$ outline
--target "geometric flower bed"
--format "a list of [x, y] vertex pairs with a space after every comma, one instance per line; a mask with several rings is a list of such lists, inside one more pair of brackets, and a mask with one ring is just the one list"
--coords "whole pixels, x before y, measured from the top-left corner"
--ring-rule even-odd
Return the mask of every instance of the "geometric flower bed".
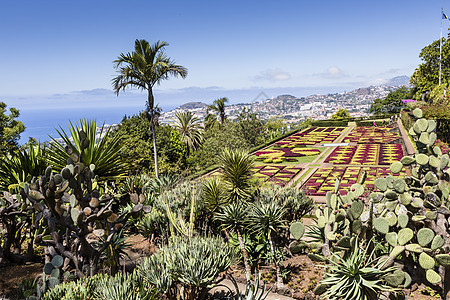
[[259, 151], [254, 154], [257, 156], [257, 160], [262, 160], [266, 163], [279, 163], [283, 161], [298, 161], [294, 157], [310, 156], [320, 154], [320, 150], [312, 148], [301, 148], [274, 147]]
[[298, 168], [284, 165], [272, 164], [268, 164], [266, 165], [260, 165], [253, 167], [252, 171], [257, 178], [264, 182], [270, 182], [282, 186], [286, 185], [291, 179], [301, 171], [301, 168]]
[[381, 127], [357, 127], [344, 138], [343, 142], [348, 143], [352, 142], [354, 143], [375, 144], [379, 144], [388, 143], [400, 137], [397, 132], [388, 132], [393, 128]]
[[302, 146], [314, 145], [318, 143], [330, 143], [334, 141], [344, 131], [345, 127], [311, 127], [307, 129], [285, 138], [275, 143], [276, 146], [283, 147], [292, 148]]
[[[374, 187], [374, 182], [376, 178], [386, 176], [391, 173], [388, 167], [341, 167], [324, 168], [319, 168], [309, 179], [303, 186], [302, 188], [307, 194], [315, 196], [325, 196], [328, 191], [334, 191], [336, 177], [340, 179], [340, 183], [339, 188], [342, 195], [346, 194], [352, 184], [357, 183], [364, 170], [366, 173], [366, 178], [364, 184], [367, 190], [372, 190]], [[403, 178], [406, 174], [403, 170], [401, 173], [393, 176]]]
[[393, 162], [398, 161], [403, 157], [404, 153], [401, 144], [359, 144], [355, 146], [337, 146], [324, 162], [326, 163], [358, 165], [388, 165]]

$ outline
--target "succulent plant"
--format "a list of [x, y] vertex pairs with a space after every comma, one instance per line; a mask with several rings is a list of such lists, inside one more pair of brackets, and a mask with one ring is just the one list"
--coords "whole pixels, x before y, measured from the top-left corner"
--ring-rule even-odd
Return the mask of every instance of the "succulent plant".
[[395, 162], [389, 167], [392, 173], [396, 174], [408, 167], [411, 175], [404, 178], [391, 179], [393, 177], [379, 178], [375, 180], [376, 191], [369, 196], [373, 199], [377, 199], [376, 209], [374, 213], [373, 227], [385, 240], [392, 248], [387, 265], [391, 264], [395, 261], [402, 263], [410, 253], [418, 254], [418, 266], [424, 270], [428, 281], [434, 285], [444, 279], [434, 270], [440, 265], [445, 265], [449, 257], [444, 248], [445, 242], [445, 231], [448, 226], [448, 219], [450, 215], [448, 182], [449, 176], [449, 160], [448, 155], [443, 155], [438, 147], [433, 146], [436, 141], [436, 121], [423, 119], [421, 109], [415, 109], [413, 113], [417, 119], [409, 132], [416, 142], [418, 154], [403, 157], [400, 161]]
[[[54, 172], [50, 166], [46, 169], [44, 175], [25, 184], [18, 196], [30, 202], [45, 223], [44, 230], [35, 236], [35, 242], [47, 247], [53, 259], [61, 257], [68, 260], [64, 267], [73, 268], [77, 277], [96, 274], [99, 259], [104, 251], [126, 223], [130, 216], [136, 217], [145, 212], [149, 212], [152, 208], [141, 204], [146, 199], [136, 196], [137, 200], [132, 209], [119, 214], [114, 211], [114, 205], [120, 197], [121, 200], [132, 198], [133, 195], [112, 195], [108, 190], [101, 187], [94, 173], [95, 165], [85, 165], [82, 159], [85, 146], [81, 147], [81, 154], [77, 155], [68, 145], [65, 150], [68, 155], [67, 164], [59, 173]], [[80, 145], [86, 145], [87, 136], [80, 130]], [[93, 234], [103, 242], [99, 246], [96, 240], [88, 237]], [[57, 282], [52, 276], [48, 279], [50, 286]], [[52, 265], [46, 264], [46, 270], [50, 270]]]

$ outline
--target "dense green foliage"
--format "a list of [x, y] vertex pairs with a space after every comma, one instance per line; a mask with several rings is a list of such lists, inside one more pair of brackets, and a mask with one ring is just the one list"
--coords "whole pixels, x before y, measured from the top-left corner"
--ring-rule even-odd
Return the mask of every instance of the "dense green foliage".
[[370, 108], [370, 113], [378, 114], [387, 113], [399, 113], [402, 108], [406, 107], [401, 100], [405, 99], [409, 99], [413, 96], [410, 89], [404, 86], [396, 90], [390, 92], [386, 97], [382, 99], [378, 98], [373, 101]]
[[350, 115], [346, 109], [342, 108], [339, 108], [331, 117], [331, 119], [334, 120], [346, 119], [350, 118]]
[[20, 121], [16, 120], [19, 116], [19, 111], [15, 108], [9, 108], [9, 115], [6, 114], [7, 108], [6, 110], [7, 105], [3, 102], [0, 102], [0, 156], [4, 156], [17, 148], [20, 135], [25, 129], [24, 124]]
[[[424, 100], [422, 96], [426, 97], [425, 93], [431, 91], [439, 82], [439, 71], [440, 49], [440, 41], [436, 40], [422, 49], [420, 53], [419, 57], [423, 62], [415, 70], [411, 77], [410, 81], [413, 86], [413, 91], [417, 100]], [[442, 38], [442, 82], [448, 82], [450, 74], [450, 43], [448, 38]]]

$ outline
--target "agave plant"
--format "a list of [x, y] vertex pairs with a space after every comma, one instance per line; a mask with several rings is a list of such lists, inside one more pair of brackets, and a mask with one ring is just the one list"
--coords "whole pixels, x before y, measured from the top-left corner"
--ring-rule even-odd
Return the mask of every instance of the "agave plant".
[[342, 256], [332, 252], [332, 256], [327, 260], [331, 264], [328, 268], [324, 277], [317, 288], [324, 290], [323, 297], [331, 300], [338, 299], [359, 299], [363, 300], [370, 299], [378, 299], [381, 292], [395, 290], [391, 287], [384, 284], [384, 277], [396, 270], [395, 266], [383, 269], [384, 262], [380, 257], [372, 259], [375, 249], [368, 255], [369, 246], [363, 247], [356, 240], [355, 246], [349, 256]]
[[36, 145], [30, 144], [26, 147], [16, 152], [12, 155], [5, 156], [0, 159], [0, 190], [8, 190], [12, 191], [22, 183], [26, 182], [30, 182], [33, 177], [37, 177], [43, 173], [46, 168], [45, 155], [45, 148], [39, 143]]
[[169, 245], [163, 248], [159, 252], [144, 260], [138, 267], [138, 271], [145, 281], [156, 288], [159, 293], [169, 299], [177, 299], [175, 294], [180, 294], [181, 299], [205, 299], [208, 291], [218, 283], [219, 274], [227, 270], [233, 261], [231, 250], [225, 242], [220, 238], [196, 236], [188, 239], [179, 239], [175, 238]]
[[[81, 141], [85, 141], [83, 158], [82, 160], [86, 165], [95, 164], [95, 174], [102, 179], [115, 179], [124, 176], [127, 172], [127, 165], [124, 163], [119, 155], [119, 151], [121, 147], [119, 136], [110, 138], [111, 128], [105, 129], [104, 124], [100, 127], [100, 133], [97, 135], [97, 125], [96, 121], [81, 120], [79, 125], [77, 122], [75, 125], [69, 122], [69, 127], [70, 135], [64, 131], [62, 127], [56, 130], [63, 142], [62, 144], [56, 139], [52, 137], [53, 142], [48, 152], [47, 161], [56, 171], [60, 171], [71, 161], [75, 161], [78, 159], [72, 159], [79, 157], [82, 148]], [[68, 152], [66, 149], [72, 149]]]
[[123, 274], [119, 274], [113, 277], [105, 277], [100, 280], [96, 289], [95, 294], [95, 299], [112, 300], [144, 300], [157, 299], [154, 295], [152, 289], [147, 289], [146, 286], [136, 271], [130, 274], [127, 273]]
[[241, 294], [238, 286], [234, 278], [230, 276], [230, 279], [232, 282], [236, 291], [235, 295], [230, 299], [235, 300], [262, 300], [266, 299], [269, 293], [272, 289], [272, 287], [268, 290], [266, 290], [265, 284], [261, 290], [259, 286], [260, 282], [261, 273], [259, 273], [255, 278], [254, 283], [248, 282], [247, 281], [246, 289], [244, 293], [245, 294]]

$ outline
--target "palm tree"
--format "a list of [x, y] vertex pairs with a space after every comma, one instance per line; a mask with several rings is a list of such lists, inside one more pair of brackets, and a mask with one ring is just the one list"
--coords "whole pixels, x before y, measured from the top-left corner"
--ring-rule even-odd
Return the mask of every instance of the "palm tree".
[[267, 203], [259, 203], [257, 202], [252, 205], [253, 206], [250, 212], [251, 225], [254, 231], [266, 236], [269, 242], [273, 258], [273, 261], [276, 269], [277, 283], [277, 289], [283, 288], [283, 279], [282, 279], [280, 263], [276, 256], [276, 251], [274, 241], [274, 235], [276, 235], [277, 231], [285, 228], [285, 222], [283, 218], [285, 214], [285, 208], [279, 205], [275, 202]]
[[187, 75], [187, 69], [180, 65], [178, 65], [165, 54], [164, 47], [170, 45], [164, 41], [159, 41], [150, 46], [147, 40], [135, 40], [135, 52], [127, 53], [121, 53], [118, 58], [114, 61], [114, 66], [119, 75], [112, 80], [114, 90], [118, 96], [120, 90], [124, 90], [128, 87], [133, 87], [147, 91], [148, 95], [146, 106], [150, 123], [149, 129], [152, 133], [153, 141], [153, 146], [155, 169], [155, 174], [158, 178], [158, 166], [156, 146], [155, 125], [155, 119], [156, 115], [153, 91], [155, 84], [159, 85], [162, 81], [168, 79], [171, 75], [176, 77], [180, 76], [184, 79]]
[[226, 117], [225, 112], [225, 103], [228, 102], [228, 98], [224, 97], [214, 100], [213, 104], [208, 106], [207, 111], [208, 114], [209, 110], [211, 110], [216, 111], [219, 116], [220, 120], [220, 125], [223, 125], [225, 121]]
[[242, 235], [242, 233], [248, 226], [248, 205], [241, 201], [239, 202], [233, 203], [222, 208], [221, 212], [217, 213], [214, 217], [214, 219], [221, 222], [224, 229], [234, 231], [237, 235], [240, 247], [243, 257], [244, 265], [247, 281], [248, 282], [250, 281], [251, 269], [248, 259], [248, 255]]
[[198, 150], [200, 145], [203, 140], [203, 130], [201, 126], [200, 120], [197, 116], [196, 118], [193, 113], [189, 111], [184, 112], [177, 112], [175, 116], [174, 122], [174, 126], [176, 130], [180, 133], [180, 137], [185, 144], [188, 152]]
[[251, 170], [253, 166], [254, 160], [251, 155], [241, 150], [231, 150], [225, 149], [219, 156], [219, 163], [223, 173], [222, 177], [225, 182], [226, 191], [229, 202], [233, 202], [245, 200], [250, 196], [251, 188], [251, 176], [252, 178]]

